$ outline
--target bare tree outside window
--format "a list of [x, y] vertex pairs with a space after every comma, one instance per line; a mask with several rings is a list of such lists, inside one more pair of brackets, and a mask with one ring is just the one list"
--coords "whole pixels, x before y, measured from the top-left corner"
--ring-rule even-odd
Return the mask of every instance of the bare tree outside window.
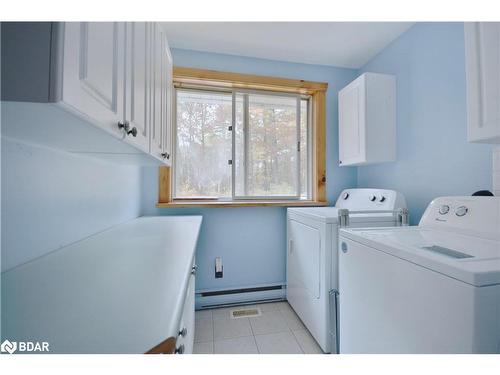
[[308, 98], [292, 95], [255, 92], [223, 92], [199, 90], [176, 89], [176, 129], [175, 180], [175, 198], [234, 199], [243, 199], [262, 198], [309, 199], [309, 119]]
[[210, 197], [231, 197], [231, 167], [227, 164], [231, 156], [231, 133], [227, 130], [232, 121], [232, 95], [197, 91], [177, 91], [177, 124], [175, 164], [176, 196], [193, 198]]

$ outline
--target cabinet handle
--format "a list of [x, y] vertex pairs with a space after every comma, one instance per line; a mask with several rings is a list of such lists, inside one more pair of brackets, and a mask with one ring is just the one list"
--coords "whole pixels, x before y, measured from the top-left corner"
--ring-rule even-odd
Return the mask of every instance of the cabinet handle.
[[177, 348], [175, 350], [175, 354], [183, 354], [185, 351], [185, 347], [183, 343], [182, 345], [181, 345]]
[[178, 335], [184, 337], [187, 335], [187, 329], [185, 326], [183, 329], [179, 331]]
[[134, 137], [136, 137], [138, 133], [137, 129], [138, 128], [134, 127], [126, 133], [129, 135], [131, 134]]
[[161, 154], [162, 158], [164, 159], [168, 159], [170, 158], [170, 154], [166, 152], [165, 152]]
[[127, 121], [122, 121], [118, 122], [118, 127], [119, 129], [123, 129], [123, 131], [128, 133], [130, 126], [129, 122]]
[[192, 268], [191, 273], [192, 275], [196, 275], [197, 270], [198, 266], [197, 265], [193, 265]]
[[348, 251], [348, 247], [347, 243], [343, 242], [341, 244], [341, 249], [343, 253], [347, 253]]

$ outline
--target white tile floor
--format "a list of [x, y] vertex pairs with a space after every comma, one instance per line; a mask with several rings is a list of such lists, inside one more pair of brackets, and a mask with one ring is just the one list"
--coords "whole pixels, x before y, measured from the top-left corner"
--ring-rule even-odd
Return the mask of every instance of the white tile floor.
[[[322, 350], [287, 302], [276, 302], [255, 305], [196, 311], [194, 354], [298, 354], [302, 353], [311, 354], [321, 354]], [[261, 310], [262, 315], [253, 317], [235, 319], [230, 317], [230, 309], [257, 307], [258, 306]]]

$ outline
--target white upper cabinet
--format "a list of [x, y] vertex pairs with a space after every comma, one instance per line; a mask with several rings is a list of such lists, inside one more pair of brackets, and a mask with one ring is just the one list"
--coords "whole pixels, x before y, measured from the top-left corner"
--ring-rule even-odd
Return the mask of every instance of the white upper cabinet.
[[339, 91], [339, 166], [352, 166], [384, 162], [394, 161], [396, 157], [396, 82], [394, 76], [374, 73], [365, 73]]
[[154, 83], [151, 79], [152, 47], [151, 43], [152, 37], [152, 24], [144, 22], [130, 22], [125, 25], [126, 33], [126, 55], [125, 86], [126, 109], [125, 120], [130, 132], [129, 138], [139, 146], [144, 151], [149, 152], [150, 148], [149, 142], [151, 122], [153, 115], [150, 97], [151, 93], [150, 88]]
[[162, 91], [164, 96], [162, 107], [164, 111], [162, 117], [167, 131], [163, 134], [164, 141], [163, 156], [170, 164], [172, 159], [172, 147], [173, 143], [172, 139], [173, 131], [173, 121], [175, 112], [174, 107], [173, 67], [173, 61], [166, 37], [165, 38], [165, 45], [163, 57], [164, 59], [165, 85], [166, 89]]
[[[2, 121], [6, 125], [2, 130], [2, 135], [20, 138], [73, 152], [92, 153], [96, 155], [105, 155], [115, 161], [126, 160], [144, 161], [156, 163], [155, 159], [170, 163], [170, 133], [172, 65], [166, 36], [159, 24], [143, 22], [68, 22], [64, 23], [2, 23], [2, 92]], [[52, 104], [43, 106], [37, 103]], [[111, 157], [107, 154], [117, 154]]]
[[156, 157], [170, 163], [171, 157], [170, 142], [172, 106], [172, 61], [166, 36], [164, 31], [159, 24], [155, 24], [153, 30], [153, 36], [152, 41], [154, 54], [152, 61], [152, 67], [153, 77], [151, 85], [151, 93], [154, 117], [152, 117], [151, 138], [151, 154]]
[[163, 123], [163, 116], [164, 114], [162, 108], [164, 98], [163, 91], [166, 89], [164, 77], [166, 72], [163, 70], [165, 69], [163, 61], [162, 40], [163, 34], [159, 25], [155, 25], [153, 29], [152, 40], [153, 52], [151, 63], [152, 78], [150, 90], [152, 101], [152, 112], [154, 115], [151, 120], [151, 134], [150, 141], [151, 153], [157, 157], [160, 157], [163, 152], [164, 145], [162, 132], [166, 127]]
[[472, 142], [495, 143], [500, 143], [500, 23], [479, 23], [465, 23], [464, 29], [465, 35], [465, 50], [467, 97], [468, 141]]
[[123, 92], [124, 88], [124, 31], [123, 24], [108, 22], [98, 23], [66, 23], [57, 27], [57, 38], [64, 43], [62, 62], [62, 78], [58, 87], [61, 91], [53, 96], [54, 101], [60, 101], [92, 119], [99, 126], [109, 132], [117, 134], [121, 133], [117, 125], [119, 121], [123, 120], [124, 112]]

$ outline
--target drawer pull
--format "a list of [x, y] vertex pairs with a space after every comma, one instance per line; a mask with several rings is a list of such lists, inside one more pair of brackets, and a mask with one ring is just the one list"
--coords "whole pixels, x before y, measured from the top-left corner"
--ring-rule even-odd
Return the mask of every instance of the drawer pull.
[[175, 354], [183, 354], [185, 350], [185, 347], [183, 343], [182, 345], [181, 345], [177, 348], [175, 350]]
[[187, 334], [187, 329], [185, 326], [183, 329], [179, 331], [178, 336], [180, 336], [185, 337]]

